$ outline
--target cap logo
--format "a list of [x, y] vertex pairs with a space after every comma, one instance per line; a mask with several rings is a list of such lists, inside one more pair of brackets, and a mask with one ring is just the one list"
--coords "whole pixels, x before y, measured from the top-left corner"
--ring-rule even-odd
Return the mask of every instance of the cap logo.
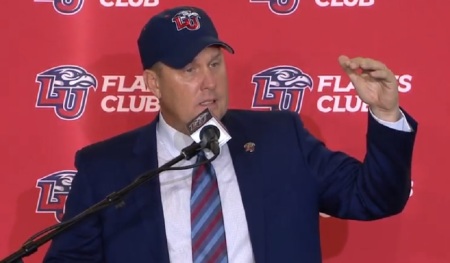
[[184, 29], [187, 29], [192, 31], [194, 30], [198, 30], [200, 27], [200, 23], [199, 19], [200, 17], [198, 13], [190, 10], [184, 10], [179, 12], [172, 18], [172, 22], [174, 22], [178, 31], [180, 31]]

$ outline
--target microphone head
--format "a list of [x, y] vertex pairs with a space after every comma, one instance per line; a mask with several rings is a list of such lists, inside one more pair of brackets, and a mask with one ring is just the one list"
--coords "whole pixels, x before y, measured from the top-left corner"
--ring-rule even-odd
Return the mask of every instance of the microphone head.
[[220, 130], [215, 126], [210, 124], [205, 126], [200, 130], [200, 137], [203, 141], [204, 138], [209, 139], [214, 138], [214, 136], [217, 140], [220, 136]]
[[220, 134], [220, 130], [214, 125], [209, 124], [203, 127], [200, 132], [201, 146], [203, 148], [209, 149], [214, 155], [218, 155], [220, 152], [219, 140]]
[[219, 147], [220, 147], [229, 141], [231, 137], [225, 128], [221, 123], [221, 122], [214, 118], [209, 109], [206, 109], [198, 115], [191, 121], [187, 124], [187, 128], [190, 136], [195, 142], [204, 144], [204, 138], [206, 135], [211, 136], [211, 138], [215, 137], [218, 142]]

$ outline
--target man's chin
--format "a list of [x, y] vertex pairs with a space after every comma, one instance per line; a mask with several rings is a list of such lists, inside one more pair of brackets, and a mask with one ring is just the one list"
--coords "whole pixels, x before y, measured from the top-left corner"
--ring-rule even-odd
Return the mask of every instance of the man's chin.
[[223, 119], [221, 118], [225, 115], [226, 111], [227, 110], [222, 110], [216, 107], [217, 108], [210, 109], [212, 108], [208, 108], [211, 114], [214, 118], [218, 120]]
[[200, 115], [203, 111], [208, 110], [214, 118], [218, 120], [222, 119], [226, 112], [226, 109], [219, 108], [217, 104], [216, 105], [202, 106], [198, 109], [196, 117]]

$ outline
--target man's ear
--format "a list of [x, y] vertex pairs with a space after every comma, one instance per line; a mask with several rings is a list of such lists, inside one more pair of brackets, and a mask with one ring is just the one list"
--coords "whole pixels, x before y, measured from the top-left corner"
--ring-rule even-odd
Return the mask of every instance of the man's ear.
[[159, 77], [158, 73], [155, 70], [149, 69], [145, 70], [144, 69], [143, 76], [146, 88], [149, 90], [159, 99], [161, 98], [161, 95], [159, 81]]

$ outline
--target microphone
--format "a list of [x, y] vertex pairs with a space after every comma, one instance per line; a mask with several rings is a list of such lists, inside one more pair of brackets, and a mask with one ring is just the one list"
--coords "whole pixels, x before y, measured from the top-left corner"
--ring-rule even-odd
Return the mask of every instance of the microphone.
[[215, 118], [214, 118], [209, 109], [206, 109], [198, 115], [191, 121], [187, 124], [187, 128], [190, 136], [196, 143], [200, 143], [202, 149], [207, 149], [211, 151], [214, 155], [218, 155], [220, 152], [220, 147], [229, 141], [231, 137], [222, 124]]
[[220, 152], [219, 139], [220, 135], [220, 131], [216, 126], [212, 125], [206, 125], [201, 129], [200, 134], [201, 142], [200, 144], [202, 148], [205, 148], [211, 150], [211, 151], [214, 155], [218, 155]]
[[220, 152], [220, 148], [218, 140], [220, 136], [220, 130], [216, 126], [212, 125], [205, 125], [199, 132], [199, 141], [197, 142], [194, 141], [192, 144], [182, 149], [181, 153], [184, 157], [184, 159], [189, 160], [200, 152], [204, 149], [208, 149], [217, 157]]

